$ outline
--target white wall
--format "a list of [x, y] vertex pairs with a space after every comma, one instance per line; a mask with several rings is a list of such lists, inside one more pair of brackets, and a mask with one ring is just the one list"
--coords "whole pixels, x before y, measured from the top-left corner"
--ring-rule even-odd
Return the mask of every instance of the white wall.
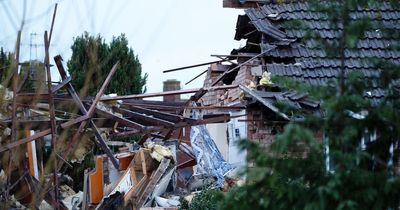
[[[247, 116], [242, 116], [237, 118], [232, 118], [230, 122], [228, 122], [228, 135], [229, 143], [228, 158], [228, 162], [238, 167], [247, 165], [246, 164], [246, 151], [240, 151], [240, 150], [237, 145], [238, 141], [242, 139], [247, 138], [247, 129], [246, 122], [244, 121], [239, 121], [241, 120], [245, 120]], [[231, 116], [236, 116], [243, 115], [247, 112], [244, 109], [243, 111], [233, 112], [231, 112]]]
[[[247, 129], [246, 122], [241, 120], [245, 120], [246, 116], [236, 118], [232, 118], [229, 123], [208, 124], [207, 128], [210, 134], [221, 153], [224, 159], [228, 161], [231, 164], [238, 169], [246, 165], [246, 157], [247, 151], [242, 151], [238, 148], [237, 144], [239, 140], [247, 138]], [[231, 112], [231, 116], [236, 116], [243, 115], [247, 112], [244, 109], [243, 111]], [[234, 170], [233, 174], [236, 174], [236, 170]]]
[[218, 148], [222, 155], [225, 160], [228, 160], [228, 148], [227, 129], [227, 123], [218, 123], [216, 124], [207, 124], [206, 126], [211, 136]]

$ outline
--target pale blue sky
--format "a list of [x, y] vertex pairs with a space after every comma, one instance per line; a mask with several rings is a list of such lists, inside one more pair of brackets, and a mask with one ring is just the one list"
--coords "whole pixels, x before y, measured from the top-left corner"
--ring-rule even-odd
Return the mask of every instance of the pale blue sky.
[[[162, 91], [162, 81], [169, 79], [180, 79], [183, 88], [202, 87], [203, 77], [184, 87], [184, 83], [203, 71], [206, 67], [185, 70], [174, 73], [163, 74], [162, 70], [216, 60], [209, 54], [228, 54], [233, 48], [237, 48], [241, 45], [233, 39], [237, 17], [243, 10], [222, 8], [222, 0], [154, 0], [150, 1], [126, 0], [122, 1], [104, 0], [61, 0], [57, 1], [43, 0], [26, 0], [26, 22], [23, 29], [21, 60], [28, 60], [30, 56], [30, 33], [36, 32], [39, 36], [33, 37], [33, 43], [42, 45], [44, 29], [49, 31], [54, 5], [58, 1], [58, 7], [51, 48], [51, 56], [61, 54], [65, 61], [72, 55], [70, 48], [73, 38], [87, 31], [93, 34], [100, 34], [108, 40], [122, 33], [126, 34], [130, 45], [139, 56], [143, 71], [149, 74], [147, 86], [149, 92], [157, 92]], [[23, 0], [0, 0], [0, 45], [9, 50], [13, 50], [17, 32], [23, 18]], [[40, 45], [36, 51], [33, 47], [32, 58], [43, 59], [43, 49]]]

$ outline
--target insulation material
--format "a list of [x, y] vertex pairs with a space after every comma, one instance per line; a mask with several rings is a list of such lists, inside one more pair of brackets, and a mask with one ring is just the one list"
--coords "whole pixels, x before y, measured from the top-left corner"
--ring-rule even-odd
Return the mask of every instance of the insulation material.
[[273, 84], [271, 80], [271, 73], [269, 72], [264, 72], [260, 81], [260, 85], [265, 86], [269, 86]]
[[117, 107], [121, 107], [120, 106], [119, 102], [112, 102], [106, 103], [102, 102], [99, 102], [96, 104], [96, 108], [100, 109], [100, 110], [108, 112], [118, 116], [119, 117], [123, 117], [123, 115], [119, 113], [114, 112], [112, 108], [113, 106]]
[[167, 207], [178, 207], [180, 204], [179, 200], [171, 198], [172, 199], [168, 199], [158, 196], [156, 197], [155, 198], [156, 202], [158, 206], [166, 208]]
[[3, 171], [5, 170], [1, 170], [0, 173], [0, 186], [2, 189], [5, 185], [6, 187], [7, 181], [7, 176], [5, 172]]
[[[224, 183], [224, 175], [232, 169], [232, 166], [228, 162], [224, 160], [214, 141], [211, 137], [205, 125], [200, 125], [196, 126], [191, 126], [190, 139], [193, 150], [196, 157], [197, 165], [196, 175], [207, 175], [215, 177], [217, 180], [217, 186], [222, 187]], [[194, 119], [199, 119], [201, 113], [197, 110], [193, 110], [192, 115]]]
[[4, 86], [0, 85], [0, 90], [3, 100], [7, 101], [11, 101], [13, 99], [13, 95], [14, 95], [12, 91], [11, 92], [8, 88], [4, 88]]
[[166, 158], [172, 159], [173, 157], [173, 155], [170, 149], [167, 147], [160, 145], [156, 144], [153, 142], [147, 142], [145, 145], [145, 147], [151, 150], [151, 157], [159, 162], [165, 157]]

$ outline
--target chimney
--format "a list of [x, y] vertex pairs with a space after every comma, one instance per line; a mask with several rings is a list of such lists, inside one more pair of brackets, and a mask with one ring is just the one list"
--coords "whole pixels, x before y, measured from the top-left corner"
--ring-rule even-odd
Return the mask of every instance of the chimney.
[[[181, 89], [180, 85], [180, 81], [174, 79], [170, 79], [163, 82], [163, 91], [170, 91], [179, 90]], [[166, 102], [178, 102], [182, 99], [180, 99], [180, 95], [179, 94], [177, 95], [173, 95], [163, 96], [163, 101]]]

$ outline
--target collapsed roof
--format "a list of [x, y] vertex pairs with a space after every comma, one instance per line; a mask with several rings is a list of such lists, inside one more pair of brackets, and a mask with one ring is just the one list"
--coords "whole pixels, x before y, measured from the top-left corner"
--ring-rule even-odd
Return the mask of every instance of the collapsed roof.
[[[245, 15], [239, 15], [237, 22], [235, 40], [248, 39], [245, 47], [234, 51], [234, 53], [262, 53], [266, 62], [265, 69], [273, 75], [283, 76], [312, 85], [326, 85], [328, 80], [339, 76], [341, 62], [338, 55], [331, 57], [320, 47], [315, 39], [306, 39], [310, 30], [325, 42], [331, 42], [339, 37], [343, 30], [343, 26], [336, 27], [330, 24], [327, 16], [312, 9], [308, 2], [286, 1], [278, 3], [274, 1], [224, 1], [224, 3], [238, 3], [242, 5], [251, 5], [248, 3], [266, 3], [258, 8], [250, 8], [245, 10]], [[384, 36], [381, 29], [400, 30], [400, 10], [389, 3], [383, 3], [378, 6], [372, 5], [367, 8], [359, 8], [350, 14], [351, 21], [369, 17], [373, 26], [356, 45], [356, 50], [346, 49], [344, 53], [345, 58], [345, 76], [352, 72], [358, 72], [365, 78], [375, 77], [379, 75], [379, 70], [368, 59], [376, 57], [394, 63], [399, 64], [400, 51], [394, 48], [398, 38], [396, 35]], [[376, 102], [384, 96], [384, 92], [376, 85], [373, 90], [369, 91], [365, 96]]]

